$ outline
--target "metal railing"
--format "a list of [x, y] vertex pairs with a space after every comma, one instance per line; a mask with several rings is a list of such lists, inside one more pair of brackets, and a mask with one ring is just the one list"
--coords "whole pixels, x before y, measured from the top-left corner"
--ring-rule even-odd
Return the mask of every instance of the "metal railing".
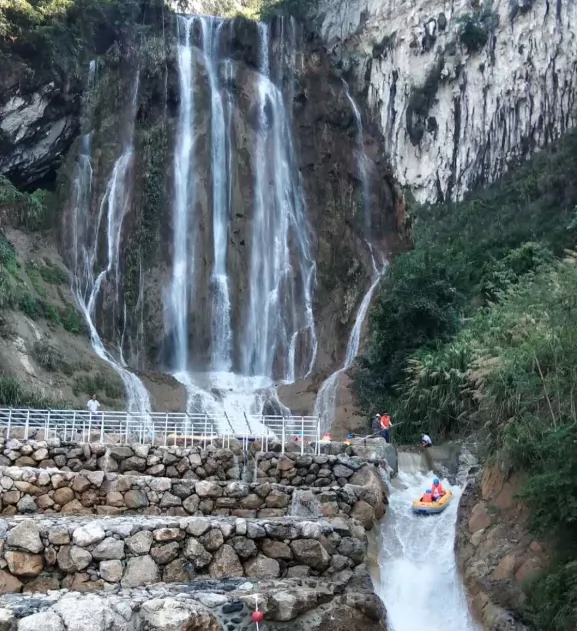
[[123, 411], [103, 411], [94, 413], [84, 410], [52, 410], [0, 408], [0, 433], [6, 438], [45, 440], [53, 436], [69, 442], [133, 443], [186, 446], [216, 444], [228, 448], [232, 439], [238, 439], [245, 449], [250, 442], [260, 441], [260, 449], [266, 452], [273, 443], [280, 443], [283, 454], [289, 442], [297, 443], [302, 454], [308, 445], [313, 445], [316, 454], [319, 450], [320, 436], [320, 426], [318, 416], [269, 416], [244, 414], [240, 416], [176, 413], [148, 413], [142, 414]]

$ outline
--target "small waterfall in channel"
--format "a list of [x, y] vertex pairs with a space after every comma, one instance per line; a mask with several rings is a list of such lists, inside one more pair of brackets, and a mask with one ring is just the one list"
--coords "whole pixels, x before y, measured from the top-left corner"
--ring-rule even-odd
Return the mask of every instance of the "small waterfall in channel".
[[321, 385], [318, 391], [315, 403], [314, 414], [321, 419], [322, 431], [328, 431], [334, 419], [337, 403], [339, 382], [341, 375], [351, 367], [359, 351], [362, 329], [375, 291], [387, 267], [386, 262], [378, 261], [378, 254], [370, 243], [370, 231], [371, 227], [370, 214], [370, 186], [368, 168], [368, 158], [364, 148], [362, 120], [359, 109], [351, 94], [347, 83], [343, 81], [347, 98], [352, 107], [355, 122], [357, 145], [357, 167], [362, 184], [363, 200], [363, 224], [365, 232], [365, 237], [371, 256], [373, 271], [371, 283], [359, 306], [346, 348], [345, 358], [342, 367], [330, 375]]
[[[317, 342], [312, 307], [316, 269], [299, 171], [293, 145], [290, 118], [283, 93], [284, 81], [291, 82], [295, 55], [295, 27], [291, 21], [281, 22], [290, 35], [272, 52], [268, 25], [258, 24], [259, 52], [257, 82], [258, 108], [254, 146], [250, 156], [254, 178], [251, 222], [247, 240], [246, 297], [232, 302], [227, 258], [234, 189], [232, 122], [234, 83], [237, 63], [226, 56], [227, 46], [234, 36], [234, 22], [208, 16], [178, 16], [177, 51], [180, 93], [180, 107], [174, 160], [173, 249], [172, 278], [165, 294], [165, 324], [172, 347], [171, 371], [188, 389], [188, 412], [207, 413], [223, 419], [221, 430], [229, 430], [232, 421], [248, 414], [260, 414], [266, 400], [275, 400], [275, 386], [310, 374], [316, 358]], [[201, 201], [195, 188], [195, 156], [201, 148], [194, 135], [201, 95], [197, 81], [208, 83], [210, 120], [205, 138], [210, 158], [210, 184], [209, 211], [213, 252], [206, 252], [199, 235]], [[209, 370], [191, 369], [197, 358], [190, 355], [191, 338], [198, 332], [189, 330], [196, 289], [201, 281], [201, 260], [211, 260], [209, 304], [210, 316]], [[265, 427], [255, 426], [251, 419], [251, 431], [266, 431]], [[233, 318], [239, 325], [232, 329]]]
[[[119, 252], [122, 224], [130, 199], [129, 173], [132, 165], [134, 149], [133, 144], [140, 71], [136, 70], [132, 88], [128, 126], [122, 145], [122, 152], [114, 164], [103, 196], [99, 203], [99, 210], [94, 224], [91, 216], [92, 188], [92, 129], [83, 134], [73, 180], [72, 247], [73, 256], [72, 269], [73, 275], [72, 292], [88, 326], [92, 346], [97, 355], [117, 372], [125, 386], [127, 411], [145, 414], [151, 410], [149, 395], [144, 385], [138, 377], [127, 369], [122, 353], [122, 332], [117, 331], [117, 359], [104, 345], [95, 323], [95, 314], [104, 284], [109, 283], [114, 287], [114, 308], [119, 309]], [[106, 247], [106, 265], [97, 272], [99, 244], [102, 238], [102, 231], [105, 231]], [[92, 62], [89, 69], [89, 88], [96, 81], [96, 63]]]

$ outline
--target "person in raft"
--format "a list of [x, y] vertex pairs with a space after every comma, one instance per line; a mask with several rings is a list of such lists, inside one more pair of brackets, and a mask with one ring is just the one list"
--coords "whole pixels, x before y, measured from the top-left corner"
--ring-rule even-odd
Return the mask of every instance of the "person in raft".
[[428, 448], [432, 446], [432, 442], [431, 438], [427, 434], [423, 434], [421, 440], [421, 446], [423, 449]]
[[420, 499], [420, 502], [427, 503], [431, 503], [433, 502], [432, 491], [431, 489], [427, 489]]
[[446, 492], [441, 484], [439, 479], [435, 477], [433, 483], [431, 490], [432, 496], [433, 501], [437, 501], [446, 494]]

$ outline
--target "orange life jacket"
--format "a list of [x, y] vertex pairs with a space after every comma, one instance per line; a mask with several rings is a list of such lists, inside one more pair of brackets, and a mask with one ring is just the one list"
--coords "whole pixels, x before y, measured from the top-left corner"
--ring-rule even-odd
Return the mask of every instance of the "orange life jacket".
[[425, 493], [421, 498], [421, 502], [427, 503], [431, 503], [433, 500], [432, 495], [429, 493]]
[[390, 418], [391, 417], [387, 415], [383, 415], [380, 420], [380, 424], [382, 429], [390, 429], [391, 422]]
[[433, 485], [432, 490], [433, 495], [442, 496], [446, 493], [442, 485], [440, 483], [437, 485]]

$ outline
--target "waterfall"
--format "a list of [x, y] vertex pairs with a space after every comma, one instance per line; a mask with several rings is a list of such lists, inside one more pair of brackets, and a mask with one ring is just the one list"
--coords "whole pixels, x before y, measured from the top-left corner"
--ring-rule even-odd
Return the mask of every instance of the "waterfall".
[[351, 331], [347, 345], [345, 359], [342, 367], [330, 375], [322, 384], [317, 394], [315, 402], [314, 414], [321, 419], [322, 431], [328, 431], [334, 419], [337, 401], [339, 377], [351, 367], [358, 353], [363, 325], [374, 293], [386, 269], [386, 265], [378, 268], [372, 248], [371, 253], [374, 273], [372, 282], [358, 309], [354, 324]]
[[342, 367], [330, 375], [321, 385], [318, 391], [315, 403], [314, 414], [320, 417], [323, 431], [328, 431], [334, 419], [336, 409], [340, 376], [351, 367], [359, 351], [362, 329], [374, 292], [386, 270], [386, 262], [380, 263], [377, 258], [377, 254], [370, 243], [370, 186], [368, 168], [368, 159], [364, 147], [362, 119], [357, 105], [349, 91], [348, 84], [343, 80], [346, 96], [352, 107], [355, 121], [357, 149], [357, 166], [362, 183], [363, 201], [363, 211], [365, 238], [370, 252], [373, 270], [373, 275], [371, 283], [359, 306], [346, 348], [345, 358]]
[[208, 73], [211, 101], [211, 167], [212, 175], [214, 263], [212, 277], [212, 294], [211, 353], [213, 370], [228, 371], [231, 366], [231, 345], [230, 302], [226, 261], [228, 237], [229, 208], [226, 202], [228, 189], [227, 180], [227, 166], [225, 136], [225, 121], [222, 97], [218, 83], [219, 39], [223, 22], [213, 17], [200, 18], [202, 30], [202, 42], [206, 68]]
[[[317, 343], [312, 307], [312, 293], [316, 271], [316, 265], [311, 253], [311, 237], [306, 216], [302, 185], [296, 162], [289, 117], [281, 88], [287, 64], [290, 84], [294, 67], [294, 24], [291, 30], [293, 37], [286, 47], [282, 37], [275, 64], [278, 86], [272, 77], [269, 55], [269, 25], [259, 24], [259, 73], [258, 85], [259, 107], [255, 178], [255, 205], [252, 226], [250, 272], [249, 280], [250, 292], [248, 315], [245, 321], [243, 340], [243, 372], [247, 374], [264, 375], [273, 378], [275, 362], [283, 367], [275, 376], [282, 381], [291, 384], [297, 377], [309, 375], [316, 359]], [[296, 363], [296, 350], [300, 340], [308, 349], [308, 356], [300, 375]], [[295, 249], [291, 253], [291, 242]]]
[[[275, 384], [291, 382], [312, 372], [317, 352], [317, 342], [312, 308], [316, 269], [301, 181], [292, 139], [290, 115], [283, 96], [283, 84], [292, 81], [296, 46], [294, 24], [284, 44], [271, 51], [268, 25], [258, 24], [259, 49], [258, 72], [253, 72], [259, 102], [253, 148], [249, 156], [255, 179], [247, 244], [250, 248], [245, 269], [247, 298], [231, 304], [227, 254], [234, 189], [233, 155], [235, 150], [233, 132], [233, 82], [237, 62], [226, 57], [227, 44], [234, 35], [234, 23], [210, 16], [179, 16], [177, 53], [180, 93], [180, 107], [174, 161], [173, 248], [172, 278], [164, 296], [165, 326], [172, 349], [172, 371], [188, 390], [188, 412], [213, 414], [228, 419], [222, 429], [230, 429], [231, 420], [250, 414], [260, 414], [267, 398], [275, 399]], [[195, 154], [201, 147], [195, 143], [195, 110], [202, 95], [195, 80], [206, 72], [210, 112], [209, 134], [205, 135], [210, 157], [209, 213], [212, 231], [212, 252], [204, 251], [207, 246], [198, 236], [199, 220], [196, 209], [201, 200], [195, 189]], [[195, 372], [190, 368], [200, 361], [190, 356], [190, 341], [195, 333], [190, 327], [189, 316], [201, 278], [200, 261], [213, 261], [210, 273], [210, 362], [208, 372]], [[265, 427], [258, 427], [251, 422], [252, 431], [265, 431]], [[233, 331], [231, 321], [239, 322]]]
[[[78, 157], [73, 180], [73, 196], [74, 204], [72, 220], [73, 232], [73, 267], [72, 292], [88, 326], [92, 346], [97, 355], [117, 372], [125, 386], [127, 411], [144, 414], [151, 410], [149, 395], [144, 385], [137, 376], [127, 369], [122, 355], [121, 336], [117, 345], [118, 359], [105, 347], [97, 330], [94, 318], [103, 283], [111, 280], [114, 284], [115, 308], [119, 303], [119, 275], [118, 270], [119, 252], [122, 224], [130, 199], [128, 176], [133, 160], [133, 145], [139, 78], [137, 69], [133, 83], [128, 131], [122, 145], [122, 153], [115, 162], [103, 196], [100, 201], [96, 224], [92, 226], [90, 209], [92, 196], [92, 168], [91, 131], [82, 136], [80, 153]], [[105, 225], [105, 231], [107, 260], [105, 268], [96, 274], [98, 246]], [[89, 67], [89, 86], [95, 82], [96, 63]]]

